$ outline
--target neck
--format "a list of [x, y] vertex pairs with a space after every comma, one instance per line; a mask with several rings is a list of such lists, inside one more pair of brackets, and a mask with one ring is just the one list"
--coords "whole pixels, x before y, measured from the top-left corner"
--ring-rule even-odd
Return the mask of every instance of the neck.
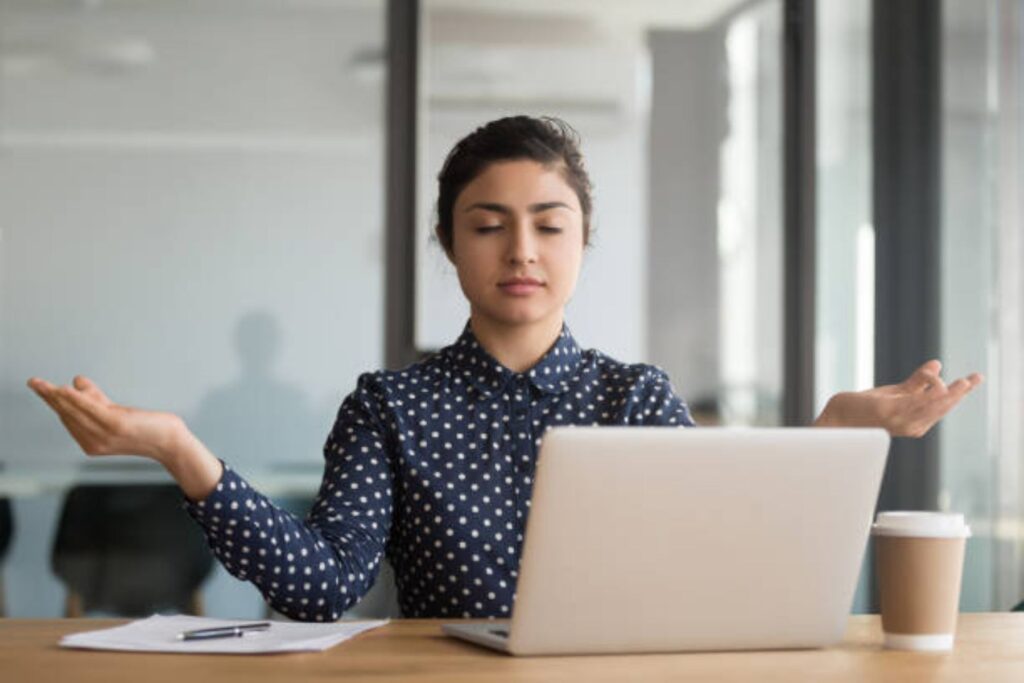
[[485, 318], [475, 313], [471, 314], [470, 327], [477, 340], [486, 351], [505, 367], [517, 373], [523, 372], [535, 366], [555, 342], [561, 332], [563, 323], [563, 316], [561, 312], [551, 318], [529, 325], [508, 324]]

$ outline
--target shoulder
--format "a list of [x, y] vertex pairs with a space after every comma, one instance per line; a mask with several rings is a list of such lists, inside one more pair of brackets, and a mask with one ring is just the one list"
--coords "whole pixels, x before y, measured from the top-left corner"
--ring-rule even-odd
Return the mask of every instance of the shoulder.
[[440, 382], [450, 375], [450, 371], [444, 367], [440, 355], [435, 353], [422, 360], [398, 369], [381, 369], [365, 372], [359, 375], [355, 392], [364, 396], [385, 400], [393, 396], [431, 390]]
[[583, 352], [583, 361], [587, 374], [599, 376], [602, 381], [610, 385], [630, 389], [668, 384], [669, 380], [667, 373], [658, 366], [645, 363], [628, 363], [620, 361], [596, 349], [588, 349]]
[[358, 376], [355, 386], [342, 401], [336, 417], [335, 429], [353, 422], [373, 425], [384, 433], [386, 427], [393, 424], [397, 412], [422, 400], [423, 395], [434, 392], [437, 385], [436, 378], [442, 375], [435, 357], [431, 357], [397, 370], [381, 369], [364, 372]]
[[603, 384], [602, 389], [617, 398], [618, 403], [625, 410], [618, 420], [631, 425], [658, 426], [678, 426], [687, 427], [695, 425], [684, 401], [677, 395], [666, 371], [657, 365], [645, 363], [624, 363], [597, 351], [590, 350], [584, 353], [600, 378], [599, 384]]

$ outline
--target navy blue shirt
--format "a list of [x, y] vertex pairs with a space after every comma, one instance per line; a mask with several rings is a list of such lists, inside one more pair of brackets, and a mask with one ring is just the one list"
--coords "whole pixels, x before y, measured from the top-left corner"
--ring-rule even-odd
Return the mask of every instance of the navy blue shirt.
[[233, 576], [253, 582], [276, 610], [296, 620], [335, 621], [370, 589], [386, 556], [394, 568], [400, 607], [404, 617], [507, 617], [511, 615], [539, 445], [545, 429], [559, 425], [643, 425], [694, 426], [687, 407], [674, 392], [665, 373], [652, 365], [620, 363], [595, 350], [582, 351], [566, 327], [539, 363], [523, 374], [507, 370], [479, 345], [468, 324], [458, 341], [425, 360], [400, 371], [381, 371], [360, 375], [356, 390], [344, 399], [324, 448], [325, 470], [319, 493], [305, 521], [278, 508], [226, 465], [221, 481], [205, 500], [184, 506], [203, 527], [215, 555]]

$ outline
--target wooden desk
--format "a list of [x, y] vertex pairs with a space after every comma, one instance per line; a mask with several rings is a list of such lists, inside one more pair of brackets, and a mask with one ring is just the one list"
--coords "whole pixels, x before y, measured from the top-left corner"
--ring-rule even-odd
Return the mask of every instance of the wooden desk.
[[247, 656], [225, 655], [214, 656], [96, 652], [62, 649], [55, 644], [63, 634], [120, 624], [124, 620], [0, 620], [0, 677], [5, 681], [112, 681], [167, 682], [295, 681], [406, 680], [440, 682], [537, 681], [632, 681], [637, 680], [800, 681], [1020, 681], [1024, 680], [1024, 614], [961, 614], [955, 651], [945, 654], [911, 653], [882, 650], [879, 619], [875, 616], [853, 616], [843, 645], [823, 650], [616, 656], [512, 658], [444, 637], [436, 620], [400, 620], [321, 653]]

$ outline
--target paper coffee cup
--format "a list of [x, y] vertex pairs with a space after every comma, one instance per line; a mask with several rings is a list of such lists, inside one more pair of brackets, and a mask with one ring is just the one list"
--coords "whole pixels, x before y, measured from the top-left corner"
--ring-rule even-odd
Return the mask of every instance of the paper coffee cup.
[[881, 603], [881, 616], [886, 647], [909, 650], [943, 651], [952, 649], [957, 619], [966, 540], [971, 534], [961, 514], [929, 512], [885, 512], [878, 515], [872, 529], [875, 545], [875, 560]]

